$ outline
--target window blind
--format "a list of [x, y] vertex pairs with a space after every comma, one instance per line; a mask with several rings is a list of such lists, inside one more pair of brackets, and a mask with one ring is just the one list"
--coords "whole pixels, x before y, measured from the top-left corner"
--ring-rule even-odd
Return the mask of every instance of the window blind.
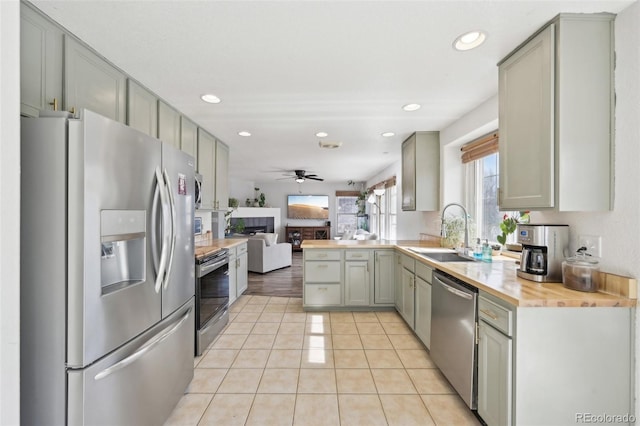
[[499, 136], [497, 131], [496, 131], [469, 142], [461, 147], [462, 157], [462, 163], [466, 163], [471, 162], [492, 154], [498, 152], [498, 146]]

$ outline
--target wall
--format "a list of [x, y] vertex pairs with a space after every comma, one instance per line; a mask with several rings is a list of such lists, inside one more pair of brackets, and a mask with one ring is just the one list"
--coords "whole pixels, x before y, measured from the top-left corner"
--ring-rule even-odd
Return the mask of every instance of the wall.
[[19, 425], [19, 331], [20, 327], [19, 302], [20, 256], [20, 176], [19, 172], [20, 158], [20, 125], [19, 116], [20, 112], [19, 47], [19, 2], [15, 0], [1, 0], [0, 6], [0, 178], [0, 255], [0, 425]]

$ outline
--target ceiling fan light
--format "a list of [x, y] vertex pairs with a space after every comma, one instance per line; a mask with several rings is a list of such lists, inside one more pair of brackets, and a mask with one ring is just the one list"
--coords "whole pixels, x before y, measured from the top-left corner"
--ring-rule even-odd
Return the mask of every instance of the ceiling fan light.
[[294, 180], [298, 183], [302, 183], [306, 180], [302, 177], [298, 177]]

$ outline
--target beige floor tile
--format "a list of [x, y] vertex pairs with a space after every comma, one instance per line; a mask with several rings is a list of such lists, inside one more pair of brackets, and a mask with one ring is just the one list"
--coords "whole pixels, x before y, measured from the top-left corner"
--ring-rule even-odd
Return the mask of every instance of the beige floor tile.
[[271, 322], [267, 323], [262, 323], [258, 322], [254, 327], [251, 334], [277, 334], [280, 324], [276, 322], [276, 323]]
[[438, 369], [433, 368], [431, 369], [406, 369], [407, 373], [411, 378], [419, 394], [454, 394], [455, 392], [447, 380]]
[[305, 331], [305, 323], [301, 322], [282, 322], [279, 329], [278, 334], [296, 334], [303, 335]]
[[396, 351], [403, 364], [405, 368], [435, 368], [435, 365], [431, 359], [430, 354], [424, 349], [397, 349]]
[[391, 335], [401, 335], [412, 334], [411, 329], [404, 323], [382, 323], [382, 326], [386, 334]]
[[280, 334], [280, 333], [276, 335], [275, 341], [273, 345], [273, 349], [303, 349], [303, 334]]
[[332, 322], [331, 327], [331, 333], [335, 335], [338, 334], [347, 335], [351, 335], [358, 334], [358, 330], [354, 322]]
[[458, 426], [478, 426], [481, 424], [458, 395], [421, 395], [422, 398], [433, 419], [437, 425]]
[[268, 302], [269, 305], [286, 305], [289, 303], [289, 299], [291, 298], [285, 297], [278, 297], [272, 296]]
[[235, 303], [229, 307], [229, 312], [232, 313], [237, 313], [241, 312], [244, 306], [244, 304], [239, 305]]
[[276, 335], [270, 334], [252, 334], [247, 337], [242, 349], [271, 349], [275, 340]]
[[237, 355], [231, 367], [232, 368], [264, 368], [270, 353], [270, 350], [266, 349], [241, 349]]
[[263, 312], [260, 317], [259, 320], [261, 322], [273, 322], [280, 323], [282, 319], [284, 314], [283, 312], [277, 313], [273, 313]]
[[240, 313], [262, 313], [266, 305], [262, 304], [247, 304], [241, 309]]
[[386, 335], [382, 335], [376, 334], [372, 335], [364, 334], [360, 334], [360, 338], [364, 349], [393, 349], [391, 342]]
[[333, 341], [333, 349], [362, 349], [363, 347], [358, 335], [333, 335], [332, 339]]
[[261, 304], [265, 305], [270, 302], [271, 297], [269, 296], [259, 296], [255, 295], [257, 296], [251, 296], [251, 297], [247, 303], [250, 304]]
[[430, 426], [435, 425], [421, 399], [418, 395], [380, 395], [381, 401], [389, 426]]
[[335, 368], [334, 355], [332, 350], [318, 349], [304, 349], [302, 352], [302, 357], [301, 361], [300, 368]]
[[244, 425], [247, 418], [254, 398], [254, 394], [216, 394], [204, 414], [198, 426], [217, 426], [221, 425], [230, 426], [240, 426]]
[[267, 368], [299, 368], [301, 360], [301, 356], [302, 350], [283, 350], [276, 349], [272, 350], [267, 363]]
[[180, 426], [197, 425], [210, 402], [213, 396], [212, 394], [185, 394], [180, 400], [171, 415], [169, 419], [165, 422], [164, 426]]
[[223, 335], [225, 334], [219, 336], [212, 344], [209, 348], [222, 349], [240, 349], [244, 343], [248, 336], [249, 335]]
[[403, 368], [403, 364], [401, 363], [400, 359], [396, 354], [395, 350], [389, 350], [367, 349], [365, 352], [370, 368]]
[[218, 393], [255, 393], [261, 378], [263, 371], [262, 369], [229, 369], [218, 389]]
[[348, 426], [358, 426], [362, 425], [373, 426], [379, 425], [382, 426], [387, 424], [380, 400], [377, 395], [362, 395], [340, 394], [338, 397], [341, 425]]
[[284, 313], [286, 310], [286, 304], [267, 304], [263, 312], [266, 313]]
[[239, 351], [236, 349], [211, 349], [204, 354], [198, 366], [200, 368], [228, 368], [230, 367]]
[[215, 393], [218, 389], [228, 371], [227, 369], [198, 368], [194, 370], [194, 377], [187, 388], [186, 393]]
[[385, 335], [385, 330], [380, 323], [363, 322], [365, 323], [357, 323], [357, 327], [359, 334], [380, 335]]
[[376, 394], [377, 392], [370, 369], [336, 369], [336, 377], [338, 393], [365, 394]]
[[332, 336], [329, 334], [325, 335], [304, 335], [303, 340], [303, 349], [333, 349]]
[[250, 312], [241, 312], [236, 315], [234, 322], [251, 322], [255, 323], [258, 319], [260, 315], [260, 313]]
[[194, 358], [194, 362], [193, 364], [194, 368], [196, 368], [202, 360], [206, 354], [207, 352], [206, 348], [203, 352], [203, 354], [199, 356], [195, 356]]
[[300, 297], [292, 297], [288, 298], [288, 304], [289, 306], [294, 305], [302, 306], [302, 298]]
[[332, 369], [300, 369], [298, 385], [298, 390], [296, 391], [300, 394], [317, 394], [336, 393], [336, 386], [335, 371]]
[[306, 313], [302, 312], [296, 313], [289, 312], [284, 314], [282, 321], [284, 323], [306, 323]]
[[400, 315], [397, 312], [393, 311], [385, 311], [383, 312], [376, 312], [376, 315], [381, 323], [404, 323], [404, 321]]
[[297, 389], [299, 370], [297, 369], [266, 369], [263, 374], [260, 384], [258, 388], [258, 393], [296, 393]]
[[302, 305], [287, 305], [286, 310], [285, 312], [290, 313], [305, 313], [304, 309], [303, 309]]
[[305, 334], [331, 334], [331, 323], [327, 321], [328, 322], [311, 322], [307, 321], [305, 328]]
[[340, 423], [338, 408], [337, 395], [329, 394], [320, 395], [312, 394], [297, 394], [294, 416], [294, 426], [324, 426], [339, 425]]
[[229, 322], [233, 322], [239, 313], [237, 312], [229, 312], [228, 320]]
[[330, 316], [331, 320], [332, 323], [336, 322], [354, 322], [354, 318], [352, 313], [350, 312], [330, 312]]
[[279, 426], [292, 425], [293, 421], [295, 403], [296, 395], [292, 394], [256, 394], [254, 401], [245, 426]]
[[335, 368], [370, 368], [365, 355], [364, 350], [352, 349], [343, 350], [339, 350], [333, 349], [334, 356]]
[[330, 313], [328, 312], [308, 312], [307, 315], [307, 323], [330, 322]]
[[246, 335], [250, 333], [254, 325], [254, 322], [232, 322], [227, 325], [228, 326], [224, 329], [223, 334], [242, 334]]
[[362, 322], [366, 322], [368, 323], [370, 322], [377, 323], [379, 322], [378, 318], [374, 312], [353, 312], [353, 316], [356, 323]]
[[416, 390], [410, 378], [404, 369], [372, 369], [372, 374], [379, 394], [417, 394]]
[[424, 349], [424, 347], [420, 341], [413, 335], [392, 334], [388, 336], [390, 340], [395, 349]]

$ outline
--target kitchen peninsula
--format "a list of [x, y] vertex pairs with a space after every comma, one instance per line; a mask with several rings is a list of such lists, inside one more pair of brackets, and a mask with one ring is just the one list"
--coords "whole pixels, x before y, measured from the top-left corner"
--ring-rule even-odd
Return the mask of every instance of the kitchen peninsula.
[[[633, 342], [636, 299], [636, 280], [604, 274], [601, 290], [595, 293], [585, 293], [567, 289], [558, 283], [534, 283], [517, 277], [515, 259], [496, 255], [492, 262], [438, 262], [426, 258], [419, 253], [444, 250], [422, 241], [308, 241], [303, 242], [304, 264], [303, 304], [306, 310], [397, 309], [426, 348], [431, 349], [430, 335], [434, 325], [431, 321], [431, 279], [435, 269], [444, 272], [478, 289], [479, 313], [475, 322], [477, 351], [477, 391], [478, 413], [489, 424], [573, 424], [585, 413], [605, 413], [612, 416], [629, 416], [633, 411]], [[390, 292], [393, 296], [391, 303], [379, 303], [375, 295]]]

